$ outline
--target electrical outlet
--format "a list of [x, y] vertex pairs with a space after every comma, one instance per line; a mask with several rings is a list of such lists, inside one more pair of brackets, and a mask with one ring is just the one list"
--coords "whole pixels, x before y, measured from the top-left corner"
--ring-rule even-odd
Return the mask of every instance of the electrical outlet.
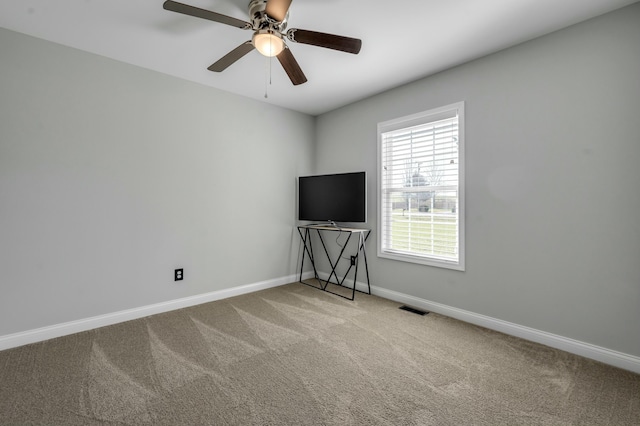
[[184, 276], [184, 273], [182, 268], [178, 269], [175, 269], [174, 272], [174, 281], [179, 281], [183, 280]]

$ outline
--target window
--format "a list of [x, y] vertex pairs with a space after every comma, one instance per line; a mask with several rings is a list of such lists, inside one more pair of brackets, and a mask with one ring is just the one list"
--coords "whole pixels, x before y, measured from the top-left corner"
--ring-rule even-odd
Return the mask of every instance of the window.
[[393, 259], [460, 270], [464, 270], [464, 135], [463, 127], [464, 102], [455, 104], [378, 124], [378, 256]]

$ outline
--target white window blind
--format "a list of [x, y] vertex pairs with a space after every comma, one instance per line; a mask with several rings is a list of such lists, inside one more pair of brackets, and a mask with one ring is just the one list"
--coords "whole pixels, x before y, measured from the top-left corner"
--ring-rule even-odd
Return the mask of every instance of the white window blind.
[[379, 227], [378, 256], [464, 270], [462, 217], [462, 155], [461, 120], [463, 113], [463, 103], [458, 103], [450, 106], [379, 124], [378, 128], [379, 140]]

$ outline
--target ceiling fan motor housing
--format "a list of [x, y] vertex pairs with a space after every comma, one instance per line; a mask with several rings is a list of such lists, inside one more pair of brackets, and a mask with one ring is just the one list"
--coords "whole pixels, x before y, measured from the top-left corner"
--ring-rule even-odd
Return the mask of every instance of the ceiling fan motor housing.
[[285, 18], [281, 21], [276, 21], [268, 16], [265, 11], [266, 9], [267, 0], [252, 0], [249, 4], [249, 14], [253, 26], [255, 30], [271, 30], [275, 32], [282, 32], [286, 29], [289, 12], [287, 11]]

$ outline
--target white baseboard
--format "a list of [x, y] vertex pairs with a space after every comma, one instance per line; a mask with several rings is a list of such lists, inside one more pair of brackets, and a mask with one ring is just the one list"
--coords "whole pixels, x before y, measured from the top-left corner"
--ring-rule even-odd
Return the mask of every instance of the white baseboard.
[[[379, 287], [372, 286], [372, 294], [424, 310], [434, 312], [466, 322], [538, 343], [601, 362], [610, 365], [640, 374], [640, 357], [627, 354], [580, 341], [516, 324], [479, 314], [419, 298]], [[358, 289], [364, 284], [359, 282]]]
[[0, 337], [0, 350], [3, 350], [67, 335], [152, 315], [236, 296], [282, 285], [297, 281], [299, 275], [292, 275], [284, 277], [207, 293], [159, 303], [83, 319], [7, 335]]
[[[635, 356], [554, 334], [509, 322], [460, 309], [375, 286], [371, 286], [372, 294], [417, 308], [433, 312], [510, 335], [558, 349], [640, 374], [640, 357]], [[357, 290], [367, 292], [367, 284], [357, 280]], [[345, 286], [352, 287], [353, 279], [345, 279]], [[327, 273], [319, 272], [320, 278], [325, 279], [329, 277]]]

